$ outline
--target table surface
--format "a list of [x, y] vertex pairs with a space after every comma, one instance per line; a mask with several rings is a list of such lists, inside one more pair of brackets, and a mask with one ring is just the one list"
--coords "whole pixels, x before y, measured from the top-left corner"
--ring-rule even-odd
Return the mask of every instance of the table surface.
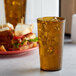
[[0, 56], [0, 76], [76, 76], [76, 44], [72, 44], [71, 42], [65, 42], [63, 53], [63, 63], [62, 70], [53, 72], [48, 72], [42, 71], [40, 70], [40, 66], [39, 62], [40, 64], [39, 59], [39, 52], [40, 51], [36, 50], [33, 51], [29, 53], [31, 54], [26, 54], [25, 56], [25, 54], [21, 56], [16, 57], [18, 56], [12, 57], [14, 56], [10, 57], [9, 56], [5, 57], [7, 56], [4, 57]]

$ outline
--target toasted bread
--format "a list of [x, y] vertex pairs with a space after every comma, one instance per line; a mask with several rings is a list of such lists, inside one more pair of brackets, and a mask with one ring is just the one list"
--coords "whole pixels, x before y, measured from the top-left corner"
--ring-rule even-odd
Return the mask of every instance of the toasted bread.
[[10, 30], [10, 27], [13, 31], [14, 29], [14, 28], [12, 24], [8, 23], [6, 24], [1, 25], [0, 23], [0, 31], [3, 31]]
[[25, 35], [32, 32], [33, 26], [33, 24], [27, 25], [29, 24], [18, 24], [15, 29], [15, 34], [16, 36], [20, 36]]

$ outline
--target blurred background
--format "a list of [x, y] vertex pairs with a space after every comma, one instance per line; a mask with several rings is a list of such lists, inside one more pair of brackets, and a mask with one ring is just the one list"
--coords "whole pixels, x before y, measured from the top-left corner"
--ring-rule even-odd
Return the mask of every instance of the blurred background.
[[[59, 16], [59, 0], [27, 0], [26, 3], [26, 12], [25, 23], [28, 24], [34, 24], [34, 27], [33, 32], [36, 33], [37, 36], [37, 21], [36, 23], [37, 19], [37, 18], [47, 16]], [[4, 4], [4, 0], [0, 0], [0, 21], [3, 21], [5, 18], [5, 13]]]
[[[25, 7], [26, 10], [25, 15], [25, 23], [28, 24], [34, 24], [34, 27], [33, 32], [36, 33], [37, 36], [37, 18], [47, 16], [55, 16], [59, 17], [57, 16], [64, 17], [66, 19], [65, 32], [65, 36], [67, 36], [67, 38], [71, 38], [71, 34], [72, 24], [72, 15], [76, 13], [76, 9], [75, 11], [76, 7], [76, 4], [75, 6], [76, 0], [66, 0], [68, 1], [64, 0], [26, 0], [26, 5], [22, 7]], [[4, 23], [5, 22], [6, 22], [5, 14], [4, 1], [5, 0], [0, 0], [0, 22]]]

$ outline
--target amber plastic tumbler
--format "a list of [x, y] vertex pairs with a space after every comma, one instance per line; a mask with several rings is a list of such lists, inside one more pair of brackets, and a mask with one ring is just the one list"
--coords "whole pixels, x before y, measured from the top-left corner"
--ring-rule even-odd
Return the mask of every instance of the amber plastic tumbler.
[[62, 53], [63, 47], [64, 37], [64, 33], [65, 19], [60, 17], [42, 17], [44, 18], [39, 18], [37, 19], [38, 27], [38, 31], [39, 45], [40, 60], [40, 67], [42, 70], [49, 71], [56, 71], [61, 69], [62, 63]]
[[14, 25], [14, 27], [18, 24], [16, 23], [20, 23], [21, 22], [21, 18], [24, 17], [25, 19], [26, 9], [26, 0], [4, 0], [5, 8], [6, 22], [9, 22]]

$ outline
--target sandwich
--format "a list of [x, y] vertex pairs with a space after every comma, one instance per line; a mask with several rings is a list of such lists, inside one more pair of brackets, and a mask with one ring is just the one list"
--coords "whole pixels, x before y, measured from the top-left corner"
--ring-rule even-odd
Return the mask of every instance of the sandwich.
[[28, 49], [34, 47], [38, 46], [37, 45], [37, 43], [38, 39], [34, 33], [32, 33], [33, 28], [33, 24], [22, 24], [20, 23], [16, 25], [14, 33], [13, 44], [13, 48], [19, 50], [23, 50]]
[[12, 24], [8, 23], [6, 24], [0, 25], [0, 51], [5, 51], [9, 49], [10, 47], [11, 49], [12, 44], [12, 40], [14, 35], [13, 30], [14, 32], [14, 28]]

